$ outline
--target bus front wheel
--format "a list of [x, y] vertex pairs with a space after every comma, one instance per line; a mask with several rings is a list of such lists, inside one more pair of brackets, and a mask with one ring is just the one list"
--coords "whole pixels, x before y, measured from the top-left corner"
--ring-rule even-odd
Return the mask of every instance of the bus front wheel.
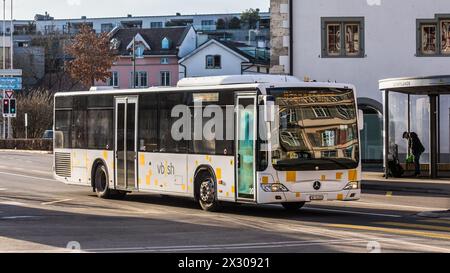
[[300, 210], [305, 204], [305, 202], [296, 202], [292, 203], [282, 203], [282, 207], [283, 206], [285, 210], [292, 212], [294, 212]]
[[220, 205], [217, 199], [216, 184], [213, 178], [208, 174], [200, 174], [197, 181], [198, 181], [197, 192], [198, 190], [198, 200], [200, 205], [202, 209], [206, 211], [213, 212], [220, 210]]
[[94, 177], [95, 192], [99, 198], [106, 199], [110, 197], [111, 193], [110, 188], [109, 190], [108, 176], [106, 168], [104, 165], [98, 165], [95, 172]]

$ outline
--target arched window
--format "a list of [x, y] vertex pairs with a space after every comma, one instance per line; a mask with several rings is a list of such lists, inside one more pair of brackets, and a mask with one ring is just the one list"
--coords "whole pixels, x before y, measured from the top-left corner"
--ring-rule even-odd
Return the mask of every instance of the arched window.
[[162, 43], [161, 48], [164, 49], [169, 49], [170, 47], [170, 41], [166, 36], [162, 41]]

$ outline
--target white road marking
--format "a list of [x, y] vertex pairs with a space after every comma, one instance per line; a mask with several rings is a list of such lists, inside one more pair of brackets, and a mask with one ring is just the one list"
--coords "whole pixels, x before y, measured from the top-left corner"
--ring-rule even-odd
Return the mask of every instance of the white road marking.
[[0, 205], [18, 206], [25, 206], [26, 204], [18, 202], [10, 201], [0, 201]]
[[441, 210], [448, 210], [448, 208], [438, 208], [428, 207], [414, 206], [406, 205], [392, 204], [386, 205], [386, 203], [383, 203], [369, 202], [358, 201], [354, 204], [360, 204], [379, 207], [385, 207], [383, 208], [390, 207], [405, 208], [416, 209], [421, 211], [426, 210], [436, 211]]
[[386, 214], [372, 213], [364, 212], [352, 211], [336, 209], [329, 209], [310, 207], [305, 207], [304, 210], [311, 210], [316, 211], [333, 212], [350, 214], [363, 215], [375, 216], [386, 217], [397, 218], [401, 218], [404, 217], [400, 215]]
[[59, 200], [50, 202], [46, 202], [40, 204], [42, 205], [51, 205], [55, 204], [62, 203], [74, 200], [72, 199], [62, 199], [64, 200]]
[[0, 188], [0, 191], [6, 191], [8, 189], [4, 188]]
[[40, 216], [9, 216], [7, 217], [1, 217], [0, 219], [5, 220], [9, 220], [22, 219], [37, 218]]
[[[289, 247], [298, 247], [313, 246], [350, 244], [354, 247], [360, 247], [365, 249], [369, 240], [365, 239], [333, 239], [331, 240], [294, 241], [279, 242], [257, 243], [230, 244], [216, 245], [201, 245], [179, 246], [154, 246], [144, 247], [122, 248], [112, 248], [90, 249], [83, 249], [84, 252], [99, 252], [114, 253], [137, 252], [189, 252], [196, 251], [219, 250], [231, 250], [254, 249], [284, 248]], [[410, 241], [420, 241], [422, 239], [412, 238], [398, 238], [402, 240], [407, 240], [410, 242], [403, 242], [404, 244], [408, 244], [417, 247], [417, 251], [423, 251], [424, 248], [430, 251], [441, 252], [449, 252], [449, 249], [424, 245], [420, 244], [416, 244]], [[398, 244], [398, 240], [393, 240], [389, 238], [373, 238], [380, 242], [389, 242], [395, 245]]]
[[58, 182], [54, 179], [44, 178], [32, 176], [16, 174], [12, 173], [0, 172], [1, 175], [14, 176], [26, 178], [41, 180], [45, 181]]
[[146, 247], [124, 248], [113, 248], [91, 249], [84, 249], [84, 251], [91, 252], [129, 252], [140, 251], [167, 252], [190, 251], [215, 250], [234, 249], [247, 249], [270, 248], [292, 247], [301, 246], [320, 245], [324, 245], [346, 243], [357, 243], [359, 242], [364, 243], [368, 242], [366, 240], [356, 239], [346, 239], [344, 240], [328, 240], [306, 241], [293, 241], [279, 242], [257, 243], [226, 244], [220, 245], [200, 245], [178, 246], [164, 246]]
[[47, 174], [51, 173], [51, 170], [47, 171], [43, 171], [27, 169], [14, 167], [8, 166], [0, 166], [0, 169], [4, 169], [9, 171], [14, 170], [12, 171], [25, 172], [29, 172], [39, 174], [49, 175]]

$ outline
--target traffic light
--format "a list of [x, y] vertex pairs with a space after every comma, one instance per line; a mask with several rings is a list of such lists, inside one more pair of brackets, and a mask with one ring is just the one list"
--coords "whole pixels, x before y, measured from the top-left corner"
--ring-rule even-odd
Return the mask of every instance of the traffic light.
[[10, 111], [10, 100], [8, 99], [3, 99], [3, 114], [5, 115], [9, 115]]
[[10, 99], [9, 108], [9, 114], [10, 114], [15, 117], [16, 113], [17, 113], [16, 108], [16, 99]]

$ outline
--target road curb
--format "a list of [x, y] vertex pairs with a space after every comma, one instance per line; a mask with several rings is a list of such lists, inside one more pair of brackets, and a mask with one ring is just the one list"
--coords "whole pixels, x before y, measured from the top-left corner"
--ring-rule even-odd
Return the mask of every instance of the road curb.
[[0, 153], [23, 153], [40, 154], [53, 154], [53, 152], [51, 151], [43, 151], [27, 150], [23, 150], [5, 149], [0, 149]]
[[444, 183], [440, 184], [436, 183], [431, 184], [423, 183], [394, 182], [373, 181], [367, 180], [362, 182], [362, 190], [376, 191], [405, 192], [411, 193], [426, 194], [440, 195], [449, 196], [450, 194], [450, 183]]

